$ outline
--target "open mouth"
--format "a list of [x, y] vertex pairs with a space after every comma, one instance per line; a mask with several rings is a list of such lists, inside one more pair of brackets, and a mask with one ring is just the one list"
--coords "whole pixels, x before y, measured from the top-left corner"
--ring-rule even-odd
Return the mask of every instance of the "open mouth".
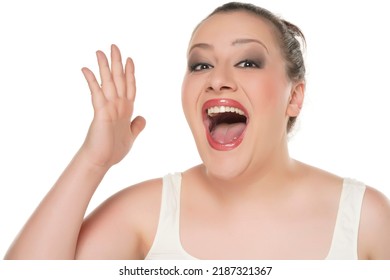
[[248, 119], [246, 111], [242, 105], [235, 100], [227, 99], [214, 99], [206, 102], [203, 106], [203, 118], [209, 144], [215, 149], [224, 151], [234, 149], [242, 142], [245, 130], [246, 130]]

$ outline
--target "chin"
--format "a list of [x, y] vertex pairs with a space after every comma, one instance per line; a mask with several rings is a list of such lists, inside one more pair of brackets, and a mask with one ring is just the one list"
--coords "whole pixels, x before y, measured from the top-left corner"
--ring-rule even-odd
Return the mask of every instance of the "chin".
[[219, 180], [224, 181], [231, 181], [241, 176], [243, 172], [244, 171], [237, 168], [238, 167], [230, 168], [212, 167], [207, 167], [206, 165], [206, 171], [208, 175]]
[[210, 155], [204, 159], [203, 163], [205, 167], [207, 174], [212, 177], [225, 181], [232, 180], [239, 177], [244, 173], [248, 166], [244, 163], [246, 162], [242, 157], [242, 155], [238, 157], [231, 155], [229, 156], [225, 154], [222, 156], [214, 156]]

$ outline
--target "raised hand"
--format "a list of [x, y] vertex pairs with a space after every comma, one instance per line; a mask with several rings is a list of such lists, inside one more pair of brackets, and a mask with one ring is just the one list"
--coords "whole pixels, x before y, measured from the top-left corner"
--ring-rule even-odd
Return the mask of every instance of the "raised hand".
[[86, 155], [88, 160], [95, 165], [108, 168], [122, 160], [129, 151], [134, 141], [145, 126], [145, 119], [139, 116], [132, 121], [131, 120], [136, 92], [136, 87], [134, 73], [134, 65], [131, 58], [127, 58], [124, 70], [120, 51], [117, 46], [111, 45], [111, 69], [106, 55], [100, 51], [96, 52], [99, 67], [101, 82], [101, 86], [97, 81], [95, 76], [92, 71], [87, 68], [83, 68], [82, 71], [87, 81], [91, 92], [94, 111], [94, 117], [83, 145], [80, 152]]
[[[81, 231], [89, 201], [110, 167], [121, 160], [127, 154], [136, 138], [145, 126], [145, 121], [142, 117], [138, 117], [131, 121], [135, 96], [134, 64], [129, 57], [123, 70], [120, 51], [114, 44], [111, 49], [111, 69], [104, 53], [98, 50], [97, 55], [101, 81], [101, 87], [92, 72], [86, 68], [81, 69], [91, 90], [94, 113], [94, 117], [83, 145], [34, 212], [9, 249], [5, 257], [7, 259], [73, 259], [77, 256], [82, 256], [96, 253], [95, 246], [87, 248], [79, 244]], [[118, 240], [116, 233], [106, 240], [111, 249], [114, 240]], [[100, 237], [102, 233], [97, 231], [92, 240], [99, 240], [96, 245], [101, 246]], [[120, 241], [117, 248], [124, 247]], [[111, 222], [104, 225], [111, 227]]]

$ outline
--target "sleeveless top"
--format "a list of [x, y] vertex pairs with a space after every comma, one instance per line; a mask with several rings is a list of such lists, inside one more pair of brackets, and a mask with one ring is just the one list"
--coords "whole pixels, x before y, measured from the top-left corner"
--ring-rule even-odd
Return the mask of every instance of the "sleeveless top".
[[[181, 173], [175, 173], [163, 176], [162, 198], [159, 221], [156, 234], [152, 246], [145, 259], [150, 260], [197, 260], [192, 256], [184, 250], [180, 241], [180, 228], [179, 224], [180, 216], [180, 201], [181, 179]], [[358, 259], [358, 251], [357, 247], [358, 239], [358, 231], [360, 219], [361, 206], [366, 186], [362, 183], [345, 177], [343, 184], [336, 221], [330, 248], [326, 259], [335, 260], [347, 259], [352, 260]]]

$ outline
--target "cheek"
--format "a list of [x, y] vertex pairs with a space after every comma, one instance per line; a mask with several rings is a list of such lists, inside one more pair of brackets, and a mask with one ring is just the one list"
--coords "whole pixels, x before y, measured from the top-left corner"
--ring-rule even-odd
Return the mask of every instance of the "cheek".
[[246, 84], [246, 91], [252, 101], [253, 109], [263, 114], [268, 114], [271, 112], [275, 113], [279, 111], [278, 108], [282, 109], [285, 102], [285, 97], [287, 89], [286, 84], [280, 78], [274, 75], [263, 75], [260, 77], [253, 78], [248, 80]]
[[196, 93], [197, 92], [197, 88], [192, 79], [186, 74], [184, 77], [182, 85], [181, 92], [182, 105], [185, 116], [189, 124], [191, 120], [191, 116], [193, 116], [196, 111], [196, 107], [198, 96]]
[[188, 92], [190, 87], [189, 86], [189, 80], [186, 73], [183, 79], [181, 90], [181, 95], [183, 106], [184, 107], [186, 106], [187, 100], [190, 95]]

